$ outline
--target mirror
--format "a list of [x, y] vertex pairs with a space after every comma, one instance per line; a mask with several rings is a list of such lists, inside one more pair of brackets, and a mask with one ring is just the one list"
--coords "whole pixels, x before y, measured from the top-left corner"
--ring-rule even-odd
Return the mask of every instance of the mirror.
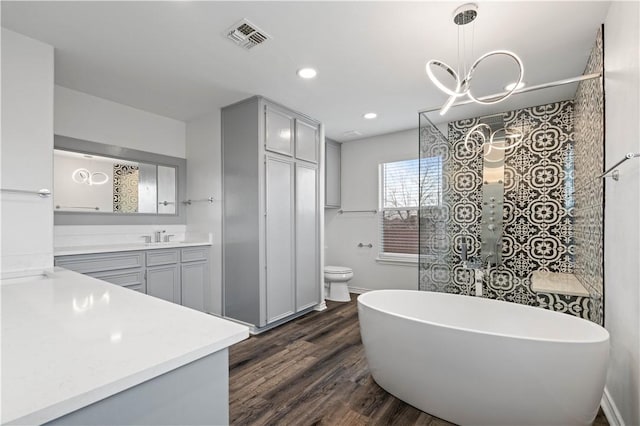
[[177, 167], [161, 165], [59, 149], [54, 149], [54, 211], [64, 212], [177, 215]]

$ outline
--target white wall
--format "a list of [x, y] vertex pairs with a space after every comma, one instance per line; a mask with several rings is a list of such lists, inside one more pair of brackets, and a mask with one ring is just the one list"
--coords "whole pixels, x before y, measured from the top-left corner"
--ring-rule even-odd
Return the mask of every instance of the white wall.
[[[325, 264], [351, 267], [354, 271], [354, 277], [348, 285], [357, 290], [392, 289], [418, 289], [418, 265], [385, 264], [376, 261], [379, 247], [379, 215], [367, 213], [347, 213], [339, 215], [335, 209], [325, 209]], [[369, 210], [378, 208], [378, 167], [380, 163], [418, 158], [418, 131], [415, 129], [348, 142], [342, 144], [341, 184], [342, 198], [342, 209], [347, 210]], [[373, 248], [357, 248], [358, 243], [373, 244]]]
[[[1, 71], [1, 106], [2, 112], [1, 179], [0, 184], [2, 188], [27, 190], [52, 189], [54, 52], [53, 47], [2, 28]], [[51, 267], [53, 263], [53, 214], [51, 198], [41, 198], [36, 195], [16, 195], [2, 192], [1, 223], [2, 273]]]
[[212, 246], [210, 252], [210, 264], [211, 284], [210, 293], [206, 295], [208, 303], [205, 307], [210, 312], [221, 315], [222, 309], [222, 282], [221, 271], [222, 267], [221, 232], [221, 193], [222, 189], [221, 180], [221, 142], [220, 109], [212, 113], [187, 123], [186, 137], [187, 179], [187, 199], [205, 199], [212, 196], [216, 200], [212, 205], [206, 202], [194, 203], [187, 207], [187, 232], [194, 233], [207, 233], [212, 235]]
[[55, 85], [55, 110], [54, 129], [56, 134], [81, 139], [176, 157], [185, 158], [186, 152], [186, 124], [181, 121], [161, 116], [77, 91]]
[[[640, 261], [640, 159], [634, 159], [620, 166], [621, 179], [617, 182], [607, 179], [605, 193], [605, 266], [605, 325], [611, 336], [610, 364], [606, 387], [607, 396], [612, 400], [622, 421], [628, 425], [640, 425]], [[639, 22], [640, 7], [638, 2], [612, 2], [605, 23], [605, 122], [605, 155], [607, 165], [615, 163], [628, 152], [640, 152], [640, 125], [638, 119], [640, 115]]]

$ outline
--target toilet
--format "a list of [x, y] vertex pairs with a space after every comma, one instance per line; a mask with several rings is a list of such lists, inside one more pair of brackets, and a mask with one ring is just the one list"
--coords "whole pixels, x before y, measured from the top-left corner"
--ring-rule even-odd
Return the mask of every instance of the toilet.
[[353, 270], [350, 268], [342, 266], [325, 266], [324, 271], [324, 276], [326, 292], [325, 299], [332, 301], [343, 302], [348, 302], [351, 300], [347, 285], [348, 281], [353, 278]]

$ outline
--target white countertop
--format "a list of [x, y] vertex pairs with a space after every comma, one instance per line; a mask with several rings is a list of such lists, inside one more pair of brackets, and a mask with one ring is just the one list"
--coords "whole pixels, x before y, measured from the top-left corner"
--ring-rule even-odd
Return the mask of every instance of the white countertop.
[[183, 248], [195, 246], [209, 246], [212, 244], [208, 241], [184, 241], [180, 242], [143, 243], [113, 244], [89, 245], [66, 247], [54, 247], [54, 256], [60, 256], [84, 254], [106, 253], [113, 252], [147, 250], [174, 248]]
[[2, 423], [40, 424], [52, 420], [227, 347], [248, 337], [248, 328], [238, 324], [60, 268], [55, 268], [38, 277], [3, 280], [0, 286], [2, 306]]
[[534, 271], [532, 274], [532, 290], [535, 292], [539, 292], [589, 297], [589, 293], [573, 274], [548, 272], [544, 271]]

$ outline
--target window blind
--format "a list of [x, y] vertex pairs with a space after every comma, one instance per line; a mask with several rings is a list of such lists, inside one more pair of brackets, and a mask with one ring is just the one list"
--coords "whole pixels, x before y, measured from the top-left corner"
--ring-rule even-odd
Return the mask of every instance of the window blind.
[[427, 157], [419, 159], [413, 159], [380, 164], [380, 256], [416, 257], [419, 253], [419, 207], [437, 206], [441, 204], [442, 192], [442, 159], [438, 157]]

